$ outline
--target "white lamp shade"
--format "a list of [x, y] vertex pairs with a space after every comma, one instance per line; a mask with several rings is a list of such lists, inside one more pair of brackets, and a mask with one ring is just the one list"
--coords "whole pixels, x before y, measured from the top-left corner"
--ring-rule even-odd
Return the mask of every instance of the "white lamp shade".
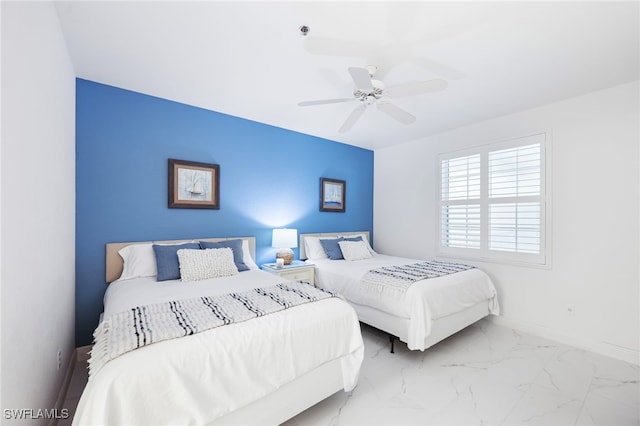
[[292, 229], [283, 228], [281, 229], [273, 229], [272, 240], [272, 246], [278, 248], [294, 248], [298, 246], [297, 241], [297, 229]]

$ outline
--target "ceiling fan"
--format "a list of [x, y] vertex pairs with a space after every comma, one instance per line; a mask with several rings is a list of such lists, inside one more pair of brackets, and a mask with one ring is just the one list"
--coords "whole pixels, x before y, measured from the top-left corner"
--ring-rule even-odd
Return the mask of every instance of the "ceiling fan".
[[394, 98], [444, 90], [447, 86], [447, 82], [442, 79], [435, 79], [408, 83], [386, 87], [383, 82], [373, 78], [377, 69], [374, 65], [365, 67], [352, 67], [348, 69], [356, 87], [352, 97], [344, 98], [306, 101], [298, 103], [299, 107], [356, 101], [360, 101], [359, 105], [353, 110], [339, 130], [340, 134], [349, 131], [365, 111], [367, 107], [375, 104], [378, 109], [403, 124], [410, 124], [415, 121], [416, 117], [387, 100], [387, 97]]

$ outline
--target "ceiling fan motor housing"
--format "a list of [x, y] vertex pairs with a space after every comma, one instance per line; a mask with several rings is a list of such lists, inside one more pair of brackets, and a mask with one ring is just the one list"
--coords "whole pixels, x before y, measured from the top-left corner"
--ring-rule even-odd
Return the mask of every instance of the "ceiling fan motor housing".
[[366, 90], [368, 91], [357, 89], [354, 92], [354, 96], [359, 100], [369, 105], [379, 99], [383, 96], [384, 84], [382, 81], [373, 79], [371, 81], [374, 90]]

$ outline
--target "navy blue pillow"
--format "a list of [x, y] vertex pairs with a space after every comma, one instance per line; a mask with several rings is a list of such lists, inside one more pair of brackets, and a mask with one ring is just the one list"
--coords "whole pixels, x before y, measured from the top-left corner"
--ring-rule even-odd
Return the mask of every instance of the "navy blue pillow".
[[321, 239], [319, 240], [328, 258], [332, 260], [338, 260], [344, 258], [341, 250], [339, 246], [339, 242], [343, 240], [341, 237], [336, 239]]
[[237, 239], [233, 240], [227, 240], [218, 242], [214, 242], [200, 241], [200, 248], [205, 249], [231, 248], [233, 252], [234, 262], [239, 272], [245, 271], [250, 269], [244, 262], [243, 258], [242, 239]]
[[363, 241], [362, 236], [358, 236], [354, 237], [342, 237], [341, 241], [353, 241], [351, 242], [359, 241]]
[[157, 267], [157, 281], [173, 280], [180, 279], [181, 275], [180, 276], [179, 260], [176, 252], [181, 249], [200, 249], [200, 245], [197, 243], [184, 243], [186, 244], [168, 245], [153, 245], [153, 249], [155, 254]]

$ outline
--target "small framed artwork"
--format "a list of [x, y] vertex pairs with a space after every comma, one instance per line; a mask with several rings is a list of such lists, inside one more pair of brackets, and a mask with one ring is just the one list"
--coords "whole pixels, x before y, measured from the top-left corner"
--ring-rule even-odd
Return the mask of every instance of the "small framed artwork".
[[345, 212], [346, 188], [346, 182], [343, 180], [324, 178], [320, 178], [320, 211], [329, 212]]
[[219, 192], [220, 172], [220, 165], [188, 161], [169, 159], [168, 184], [168, 208], [177, 208], [214, 209], [220, 209], [220, 196]]

